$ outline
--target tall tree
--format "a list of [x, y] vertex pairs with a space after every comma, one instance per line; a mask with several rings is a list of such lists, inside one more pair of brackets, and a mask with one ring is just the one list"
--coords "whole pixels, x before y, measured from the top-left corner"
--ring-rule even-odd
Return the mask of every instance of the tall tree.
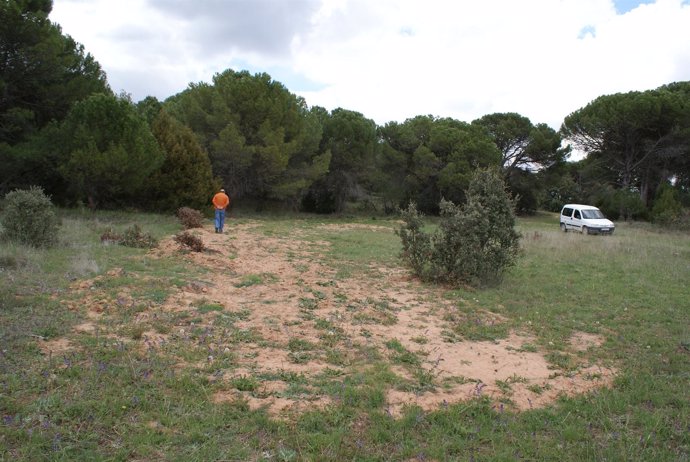
[[677, 127], [675, 131], [675, 136], [674, 149], [667, 150], [663, 157], [664, 167], [660, 175], [662, 184], [666, 183], [667, 179], [674, 178], [676, 187], [685, 191], [686, 195], [690, 195], [690, 81], [671, 83], [660, 87], [658, 91], [668, 92], [676, 97], [679, 110], [678, 115]]
[[0, 142], [15, 144], [53, 120], [60, 120], [65, 116], [73, 103], [95, 92], [108, 92], [105, 74], [90, 54], [85, 54], [83, 46], [75, 42], [71, 37], [62, 35], [60, 27], [51, 23], [47, 18], [52, 8], [52, 1], [5, 0], [0, 3], [0, 90]]
[[91, 208], [100, 205], [112, 206], [125, 201], [140, 200], [137, 196], [143, 184], [162, 164], [164, 157], [146, 122], [129, 99], [110, 95], [98, 94], [76, 103], [61, 126], [59, 149], [61, 153], [59, 170], [71, 187], [75, 199], [86, 201]]
[[328, 173], [331, 160], [331, 151], [327, 149], [321, 151], [320, 146], [323, 134], [322, 113], [323, 108], [316, 107], [304, 114], [304, 129], [301, 137], [300, 148], [290, 159], [287, 167], [273, 188], [273, 193], [276, 198], [285, 201], [294, 210], [298, 209], [302, 200], [314, 183]]
[[314, 184], [310, 190], [305, 208], [320, 212], [342, 212], [348, 199], [357, 194], [367, 180], [373, 166], [374, 155], [377, 144], [376, 125], [374, 121], [366, 118], [358, 112], [337, 108], [323, 119], [323, 133], [321, 141], [320, 152], [330, 153], [330, 162], [328, 168], [328, 174]]
[[561, 138], [558, 132], [543, 123], [535, 125], [526, 117], [516, 113], [493, 113], [473, 121], [473, 125], [484, 127], [502, 154], [501, 164], [506, 178], [510, 177], [517, 169], [533, 171], [546, 168], [564, 159], [569, 152], [569, 148], [561, 148]]
[[561, 135], [544, 123], [535, 125], [526, 117], [516, 113], [495, 113], [486, 115], [476, 120], [471, 124], [485, 129], [502, 154], [501, 164], [504, 178], [511, 192], [518, 200], [516, 204], [517, 210], [521, 213], [531, 213], [536, 211], [540, 194], [540, 187], [536, 172], [544, 170], [563, 162], [570, 151], [569, 147], [561, 148]]
[[48, 160], [44, 161], [45, 152], [34, 150], [35, 143], [19, 147], [54, 120], [60, 121], [65, 117], [73, 103], [97, 92], [110, 92], [104, 72], [91, 55], [84, 52], [84, 48], [70, 37], [62, 35], [60, 27], [50, 22], [48, 16], [52, 9], [52, 0], [1, 0], [0, 5], [0, 162], [3, 166], [4, 173], [0, 181], [0, 193], [16, 187], [23, 187], [43, 181], [55, 182], [55, 171], [51, 170], [52, 177], [45, 171], [55, 166]]
[[449, 118], [436, 118], [432, 116], [418, 116], [401, 123], [391, 122], [379, 130], [383, 145], [378, 159], [379, 169], [386, 172], [382, 185], [384, 191], [389, 187], [401, 207], [410, 200], [416, 203], [423, 212], [437, 213], [439, 204], [442, 198], [459, 203], [465, 200], [465, 191], [468, 186], [473, 171], [480, 167], [499, 166], [500, 154], [495, 145], [482, 128]]
[[617, 186], [625, 191], [636, 191], [643, 203], [648, 204], [657, 186], [675, 172], [671, 171], [668, 160], [688, 152], [688, 135], [686, 127], [688, 110], [687, 100], [682, 94], [662, 89], [601, 96], [566, 118], [561, 128], [563, 135], [590, 156], [600, 159], [615, 174]]
[[[172, 113], [193, 130], [209, 153], [215, 175], [219, 176], [234, 197], [248, 196], [260, 199], [276, 199], [290, 201], [302, 194], [310, 178], [324, 174], [326, 167], [325, 159], [317, 150], [313, 139], [318, 138], [319, 127], [310, 116], [305, 101], [290, 93], [281, 83], [272, 80], [267, 73], [252, 75], [245, 71], [239, 72], [228, 70], [214, 76], [213, 85], [203, 84], [192, 85], [186, 91], [170, 99], [165, 103]], [[300, 172], [306, 175], [301, 179], [306, 181], [299, 181]]]
[[208, 205], [213, 193], [219, 186], [219, 181], [214, 181], [209, 158], [190, 129], [172, 117], [164, 110], [160, 110], [153, 120], [151, 130], [165, 156], [165, 160], [159, 169], [152, 174], [145, 187], [145, 201], [149, 206], [159, 210], [175, 210], [183, 206], [200, 209]]

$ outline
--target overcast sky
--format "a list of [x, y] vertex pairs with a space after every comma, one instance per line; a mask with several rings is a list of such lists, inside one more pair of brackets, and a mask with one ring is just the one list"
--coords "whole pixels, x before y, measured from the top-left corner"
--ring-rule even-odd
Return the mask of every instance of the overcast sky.
[[227, 69], [266, 72], [293, 92], [304, 97], [309, 106], [319, 105], [331, 110], [338, 107], [357, 111], [381, 124], [427, 114], [470, 122], [484, 115], [497, 112], [515, 112], [558, 129], [564, 117], [601, 95], [655, 88], [666, 83], [690, 80], [690, 0], [623, 1], [605, 0], [116, 0], [55, 0], [50, 19], [85, 47], [103, 67], [114, 92], [127, 91], [136, 102], [151, 94], [162, 100], [187, 88], [190, 82], [211, 82], [212, 76]]

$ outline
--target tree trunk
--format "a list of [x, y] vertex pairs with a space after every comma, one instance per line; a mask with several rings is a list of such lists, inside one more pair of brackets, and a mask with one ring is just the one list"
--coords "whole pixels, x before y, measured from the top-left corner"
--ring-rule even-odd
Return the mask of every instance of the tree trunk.
[[93, 211], [96, 210], [97, 206], [97, 202], [98, 203], [94, 196], [95, 195], [89, 194], [87, 198], [87, 205], [89, 209]]

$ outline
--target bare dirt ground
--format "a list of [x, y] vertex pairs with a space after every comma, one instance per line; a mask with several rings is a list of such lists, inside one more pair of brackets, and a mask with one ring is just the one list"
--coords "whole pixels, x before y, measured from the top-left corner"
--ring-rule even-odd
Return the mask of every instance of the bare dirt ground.
[[[373, 365], [376, 360], [385, 360], [402, 384], [417, 384], [421, 381], [432, 386], [390, 386], [385, 395], [386, 410], [397, 416], [406, 405], [416, 405], [428, 410], [480, 396], [489, 396], [497, 405], [521, 410], [549, 405], [559, 396], [585, 393], [610, 384], [615, 372], [590, 361], [603, 339], [592, 334], [576, 333], [565, 351], [578, 366], [565, 371], [557, 369], [535, 346], [537, 341], [525, 333], [513, 332], [499, 341], [471, 342], [452, 334], [458, 308], [454, 301], [443, 298], [443, 289], [426, 287], [411, 277], [404, 268], [372, 267], [363, 274], [337, 279], [335, 270], [322, 262], [329, 243], [302, 240], [298, 231], [285, 237], [266, 236], [256, 229], [260, 224], [251, 222], [228, 227], [225, 234], [217, 234], [209, 228], [190, 231], [203, 240], [208, 250], [202, 253], [185, 251], [169, 237], [150, 253], [154, 256], [176, 256], [210, 271], [201, 279], [176, 290], [157, 310], [143, 310], [135, 318], [144, 330], [134, 337], [142, 353], [169, 351], [172, 344], [190, 344], [191, 329], [202, 329], [203, 342], [196, 337], [196, 348], [205, 348], [206, 358], [193, 365], [179, 357], [179, 367], [206, 370], [217, 391], [211, 398], [217, 402], [245, 398], [253, 408], [264, 407], [273, 415], [325, 406], [339, 399], [310, 385], [318, 378], [328, 375], [342, 378]], [[119, 276], [117, 269], [94, 280], [81, 281], [72, 288], [80, 299], [72, 308], [86, 310], [86, 320], [74, 328], [76, 334], [121, 337], [108, 330], [107, 316], [119, 307], [131, 304], [131, 295], [124, 289], [114, 299], [98, 289], [95, 280]], [[180, 325], [168, 332], [155, 331], [155, 318], [162, 313], [184, 314], [193, 313], [196, 326]], [[40, 343], [43, 350], [53, 355], [70, 349], [68, 340], [60, 339]], [[301, 394], [289, 390], [289, 376], [306, 378]], [[501, 317], [487, 311], [482, 314], [481, 323], [502, 323]], [[242, 379], [260, 377], [248, 391], [236, 383]], [[203, 304], [222, 310], [199, 311]], [[348, 228], [329, 225], [329, 233]], [[223, 325], [219, 320], [231, 318], [233, 323]], [[232, 357], [231, 366], [222, 359]], [[401, 353], [410, 352], [405, 361]], [[390, 233], [389, 227], [379, 231]]]

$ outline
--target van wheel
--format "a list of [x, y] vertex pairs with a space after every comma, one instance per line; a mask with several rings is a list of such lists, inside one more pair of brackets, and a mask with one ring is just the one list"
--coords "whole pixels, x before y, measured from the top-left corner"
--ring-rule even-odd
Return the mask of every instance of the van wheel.
[[560, 223], [560, 228], [563, 232], [567, 232], [567, 229], [565, 223]]
[[585, 226], [583, 226], [582, 229], [582, 233], [588, 235], [590, 234], [589, 229]]

